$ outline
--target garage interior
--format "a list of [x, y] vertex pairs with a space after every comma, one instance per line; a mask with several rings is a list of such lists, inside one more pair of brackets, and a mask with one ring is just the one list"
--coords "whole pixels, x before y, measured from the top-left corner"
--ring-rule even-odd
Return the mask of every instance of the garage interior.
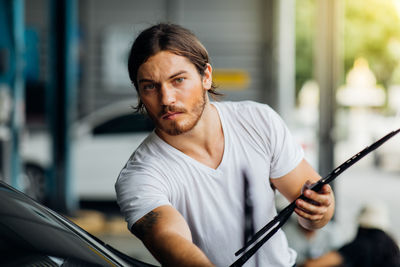
[[[91, 167], [92, 172], [86, 172], [87, 182], [76, 181], [78, 164], [90, 166], [86, 155], [76, 156], [76, 146], [81, 146], [88, 127], [102, 137], [107, 138], [99, 126], [117, 129], [98, 122], [97, 112], [120, 114], [117, 108], [111, 108], [114, 103], [124, 103], [124, 110], [137, 103], [136, 91], [130, 83], [126, 69], [127, 51], [138, 32], [152, 24], [166, 21], [179, 24], [192, 30], [207, 48], [225, 101], [252, 100], [268, 104], [276, 110], [292, 128], [296, 127], [295, 116], [297, 99], [295, 85], [296, 42], [295, 37], [295, 0], [221, 0], [217, 1], [173, 0], [120, 0], [116, 1], [96, 0], [0, 0], [0, 160], [0, 179], [31, 196], [55, 210], [67, 215], [89, 232], [99, 236], [129, 254], [152, 263], [157, 263], [141, 244], [129, 233], [116, 205], [113, 185], [118, 174], [114, 169], [105, 183], [92, 184], [97, 180], [93, 170], [105, 164], [99, 162]], [[317, 0], [313, 62], [314, 77], [319, 89], [317, 113], [318, 117], [314, 130], [316, 152], [314, 166], [322, 174], [328, 174], [339, 162], [335, 161], [335, 115], [337, 110], [336, 91], [345, 78], [342, 61], [343, 0], [329, 1]], [[343, 176], [371, 176], [362, 168], [359, 173], [350, 172]], [[31, 136], [37, 136], [38, 147], [24, 141]], [[351, 191], [342, 185], [337, 187], [338, 195]], [[347, 203], [339, 202], [337, 209], [341, 218], [340, 211]], [[30, 150], [30, 162], [24, 155], [24, 149]], [[390, 179], [398, 179], [398, 173], [391, 173]], [[109, 149], [91, 153], [108, 154]], [[151, 126], [143, 124], [144, 130]], [[377, 171], [371, 175], [382, 175]]]

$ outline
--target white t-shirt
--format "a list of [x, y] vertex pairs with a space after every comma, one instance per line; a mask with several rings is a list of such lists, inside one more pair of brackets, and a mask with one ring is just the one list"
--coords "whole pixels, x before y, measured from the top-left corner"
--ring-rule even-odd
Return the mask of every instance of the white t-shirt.
[[[228, 266], [238, 258], [233, 254], [244, 245], [244, 207], [243, 170], [248, 177], [253, 205], [253, 217], [256, 231], [260, 229], [276, 215], [274, 193], [268, 178], [278, 178], [288, 173], [298, 165], [304, 156], [300, 146], [296, 143], [281, 119], [271, 108], [266, 105], [248, 101], [243, 102], [216, 102], [212, 104], [217, 108], [221, 121], [225, 139], [223, 159], [215, 170], [195, 160], [166, 143], [153, 132], [144, 141], [134, 153], [121, 172], [116, 184], [117, 200], [130, 229], [135, 222], [152, 210], [163, 205], [171, 205], [181, 213], [187, 222], [192, 233], [193, 241], [209, 258], [216, 266]], [[259, 266], [292, 266], [295, 262], [296, 253], [289, 247], [283, 231], [279, 230], [268, 242], [264, 244], [245, 266], [255, 266], [256, 260]]]

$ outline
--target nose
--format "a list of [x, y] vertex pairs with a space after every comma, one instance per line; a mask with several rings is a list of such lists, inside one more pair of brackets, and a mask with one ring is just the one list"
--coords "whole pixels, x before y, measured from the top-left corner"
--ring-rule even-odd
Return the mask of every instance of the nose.
[[161, 104], [164, 105], [170, 105], [174, 103], [175, 103], [176, 99], [175, 92], [174, 88], [168, 87], [170, 86], [162, 85], [161, 88], [160, 92]]

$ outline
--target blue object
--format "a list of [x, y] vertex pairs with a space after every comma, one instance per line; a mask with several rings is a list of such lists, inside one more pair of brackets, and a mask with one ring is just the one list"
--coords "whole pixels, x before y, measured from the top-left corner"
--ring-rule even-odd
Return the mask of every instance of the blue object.
[[39, 39], [37, 31], [33, 28], [29, 28], [25, 30], [25, 57], [26, 61], [25, 70], [25, 76], [27, 83], [34, 82], [38, 82], [39, 78], [40, 69], [39, 58]]
[[3, 168], [9, 168], [10, 172], [11, 184], [15, 187], [21, 189], [20, 179], [21, 171], [21, 162], [19, 154], [20, 149], [20, 133], [21, 135], [24, 119], [23, 107], [24, 105], [24, 77], [23, 73], [24, 65], [24, 47], [25, 43], [24, 36], [24, 0], [0, 0], [0, 49], [3, 60], [2, 64], [3, 71], [0, 75], [0, 83], [6, 84], [10, 89], [13, 102], [10, 122], [11, 138], [10, 166], [3, 166]]

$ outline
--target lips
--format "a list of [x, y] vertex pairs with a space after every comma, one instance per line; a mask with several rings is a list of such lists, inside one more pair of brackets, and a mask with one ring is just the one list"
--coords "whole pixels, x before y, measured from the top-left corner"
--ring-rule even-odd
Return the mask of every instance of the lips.
[[167, 112], [166, 114], [162, 115], [162, 117], [160, 118], [167, 120], [173, 119], [178, 115], [182, 113], [183, 112]]
[[174, 106], [165, 106], [161, 111], [159, 114], [159, 118], [167, 120], [173, 119], [177, 116], [181, 114], [186, 112], [186, 109], [182, 107]]

